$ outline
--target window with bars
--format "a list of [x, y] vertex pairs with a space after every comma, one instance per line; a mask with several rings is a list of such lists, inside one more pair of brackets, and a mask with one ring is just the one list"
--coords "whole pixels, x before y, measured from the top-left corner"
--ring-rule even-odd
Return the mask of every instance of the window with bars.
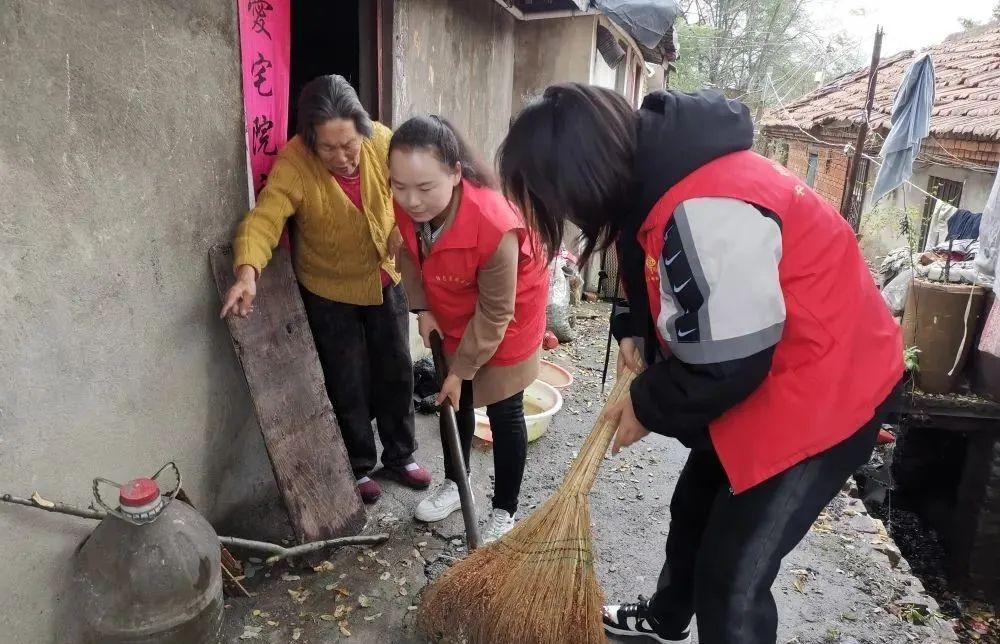
[[[963, 188], [963, 182], [948, 179], [931, 175], [928, 179], [927, 193], [957, 208], [960, 204]], [[921, 219], [921, 233], [919, 248], [925, 248], [931, 222], [936, 205], [935, 198], [926, 197]]]
[[815, 185], [818, 166], [818, 153], [810, 153], [808, 157], [806, 180], [806, 184], [810, 187], [814, 187]]

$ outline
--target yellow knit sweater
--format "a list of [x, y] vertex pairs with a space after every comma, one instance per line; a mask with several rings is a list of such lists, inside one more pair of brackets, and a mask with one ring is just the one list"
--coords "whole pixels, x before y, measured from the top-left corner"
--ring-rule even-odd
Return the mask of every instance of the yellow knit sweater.
[[387, 163], [388, 144], [392, 131], [376, 122], [373, 137], [364, 140], [360, 158], [361, 187], [364, 215], [357, 209], [320, 161], [297, 136], [282, 149], [258, 198], [256, 207], [247, 214], [238, 228], [233, 244], [235, 266], [251, 265], [260, 273], [269, 260], [288, 218], [294, 216], [293, 234], [294, 266], [299, 281], [309, 291], [333, 301], [358, 305], [375, 305], [383, 303], [379, 269], [384, 269], [398, 284], [399, 276], [387, 250], [387, 240], [395, 225]]

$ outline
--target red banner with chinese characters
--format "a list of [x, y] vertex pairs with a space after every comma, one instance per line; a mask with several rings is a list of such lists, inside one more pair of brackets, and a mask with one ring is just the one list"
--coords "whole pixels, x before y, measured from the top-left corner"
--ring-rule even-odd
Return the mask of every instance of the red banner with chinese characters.
[[240, 32], [242, 80], [246, 125], [246, 137], [255, 194], [260, 191], [277, 153], [287, 140], [290, 56], [290, 0], [237, 0]]

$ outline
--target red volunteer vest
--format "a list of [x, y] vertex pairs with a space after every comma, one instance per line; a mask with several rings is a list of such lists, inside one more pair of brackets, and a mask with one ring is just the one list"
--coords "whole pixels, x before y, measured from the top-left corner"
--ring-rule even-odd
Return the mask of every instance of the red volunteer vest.
[[525, 360], [539, 348], [545, 330], [549, 277], [543, 255], [534, 249], [522, 218], [499, 193], [488, 188], [479, 188], [464, 179], [462, 197], [453, 223], [436, 242], [421, 263], [415, 226], [412, 220], [399, 205], [395, 205], [397, 224], [409, 252], [421, 267], [422, 281], [430, 310], [435, 316], [443, 334], [445, 350], [450, 354], [456, 350], [468, 323], [476, 309], [479, 295], [477, 273], [495, 252], [503, 235], [510, 231], [516, 231], [520, 244], [520, 251], [514, 316], [489, 365], [510, 365]]
[[660, 311], [660, 280], [658, 262], [664, 243], [664, 232], [677, 206], [686, 200], [703, 197], [733, 198], [772, 210], [781, 221], [783, 253], [779, 266], [779, 277], [786, 307], [786, 319], [782, 339], [777, 343], [769, 376], [750, 397], [726, 413], [710, 425], [710, 436], [735, 493], [742, 492], [808, 458], [841, 443], [874, 417], [875, 408], [886, 399], [903, 375], [901, 330], [889, 313], [864, 262], [853, 231], [837, 211], [783, 167], [749, 151], [725, 155], [697, 169], [664, 194], [649, 213], [638, 236], [646, 255], [645, 275], [652, 316], [656, 320]]

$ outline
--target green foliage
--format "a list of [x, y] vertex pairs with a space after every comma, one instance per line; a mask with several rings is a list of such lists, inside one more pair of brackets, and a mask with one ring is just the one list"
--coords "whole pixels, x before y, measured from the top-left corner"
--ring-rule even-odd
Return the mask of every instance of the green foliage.
[[827, 35], [813, 23], [811, 11], [821, 0], [746, 0], [736, 3], [729, 0], [700, 0], [689, 4], [685, 20], [678, 21], [676, 26], [681, 49], [676, 73], [671, 79], [671, 86], [688, 92], [703, 87], [714, 87], [744, 101], [756, 112], [776, 104], [775, 92], [786, 102], [816, 87], [815, 76], [820, 71], [827, 80], [865, 64], [857, 40], [845, 32]]
[[887, 201], [884, 200], [869, 212], [864, 214], [862, 218], [859, 232], [862, 240], [877, 240], [886, 230], [905, 238], [910, 249], [916, 249], [920, 242], [922, 213], [917, 207], [902, 208], [894, 205], [887, 205]]

